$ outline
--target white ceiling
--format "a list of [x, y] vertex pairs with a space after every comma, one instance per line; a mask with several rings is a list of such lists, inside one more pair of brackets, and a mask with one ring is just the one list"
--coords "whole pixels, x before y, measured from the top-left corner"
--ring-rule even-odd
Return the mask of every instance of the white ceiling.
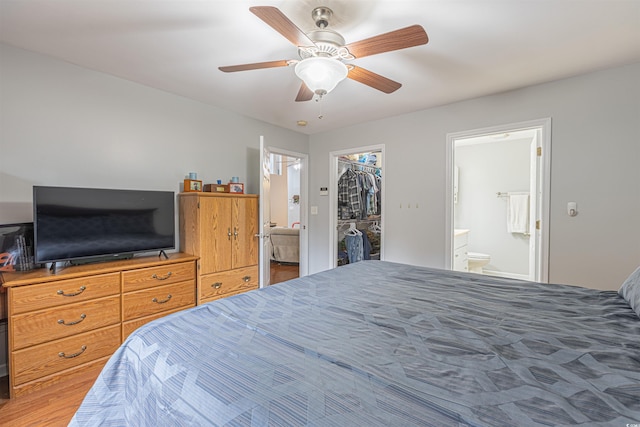
[[[214, 0], [0, 0], [0, 39], [7, 44], [53, 56], [75, 64], [230, 110], [283, 127], [310, 134], [553, 80], [613, 66], [640, 62], [640, 0], [284, 0], [278, 1]], [[403, 87], [391, 94], [385, 94], [347, 78], [321, 102], [294, 103], [300, 83], [291, 67], [224, 73], [218, 70], [218, 66], [297, 58], [297, 49], [283, 37], [249, 11], [249, 6], [277, 6], [303, 31], [314, 29], [310, 11], [317, 6], [329, 6], [337, 17], [330, 27], [343, 35], [348, 43], [415, 24], [423, 25], [430, 39], [427, 45], [356, 59], [353, 63], [401, 83]], [[305, 128], [295, 125], [298, 120], [309, 121]]]

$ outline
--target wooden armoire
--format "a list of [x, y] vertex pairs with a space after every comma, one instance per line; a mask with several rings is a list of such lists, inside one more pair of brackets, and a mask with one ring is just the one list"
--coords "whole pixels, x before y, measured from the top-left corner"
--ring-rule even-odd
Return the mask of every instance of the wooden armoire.
[[198, 256], [197, 305], [216, 299], [259, 288], [258, 260], [259, 256], [259, 240], [258, 236], [259, 207], [257, 195], [224, 193], [188, 192], [179, 194], [180, 236], [180, 251]]

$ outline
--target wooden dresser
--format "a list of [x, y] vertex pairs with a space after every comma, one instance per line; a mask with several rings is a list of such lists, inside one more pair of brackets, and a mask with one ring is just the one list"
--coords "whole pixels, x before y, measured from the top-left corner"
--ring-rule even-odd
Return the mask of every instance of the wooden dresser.
[[62, 381], [67, 377], [106, 361], [133, 330], [152, 320], [183, 309], [195, 306], [196, 278], [196, 256], [177, 253], [166, 259], [155, 256], [126, 260], [60, 268], [54, 273], [46, 269], [20, 273], [2, 273], [2, 284], [7, 290], [8, 320], [9, 383], [11, 397], [15, 397], [50, 384]]
[[259, 216], [258, 195], [222, 193], [209, 193], [205, 192], [193, 193], [188, 192], [179, 194], [180, 224], [180, 251], [198, 256], [198, 281], [197, 304], [259, 288], [258, 258], [259, 252], [258, 226]]

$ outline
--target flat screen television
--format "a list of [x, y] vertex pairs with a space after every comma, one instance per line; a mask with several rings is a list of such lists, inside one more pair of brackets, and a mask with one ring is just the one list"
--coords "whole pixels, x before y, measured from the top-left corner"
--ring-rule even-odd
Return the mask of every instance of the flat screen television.
[[66, 261], [76, 264], [131, 257], [136, 253], [175, 249], [175, 194], [170, 191], [156, 191], [65, 187], [33, 186], [33, 195], [35, 263], [44, 263]]

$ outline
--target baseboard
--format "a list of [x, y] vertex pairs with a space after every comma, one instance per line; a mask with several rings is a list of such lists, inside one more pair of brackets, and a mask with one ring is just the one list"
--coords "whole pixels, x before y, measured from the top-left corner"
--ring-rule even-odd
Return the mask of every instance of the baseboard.
[[501, 277], [506, 278], [522, 280], [529, 280], [529, 276], [527, 275], [516, 273], [511, 273], [499, 271], [490, 270], [484, 269], [483, 274], [491, 276]]

